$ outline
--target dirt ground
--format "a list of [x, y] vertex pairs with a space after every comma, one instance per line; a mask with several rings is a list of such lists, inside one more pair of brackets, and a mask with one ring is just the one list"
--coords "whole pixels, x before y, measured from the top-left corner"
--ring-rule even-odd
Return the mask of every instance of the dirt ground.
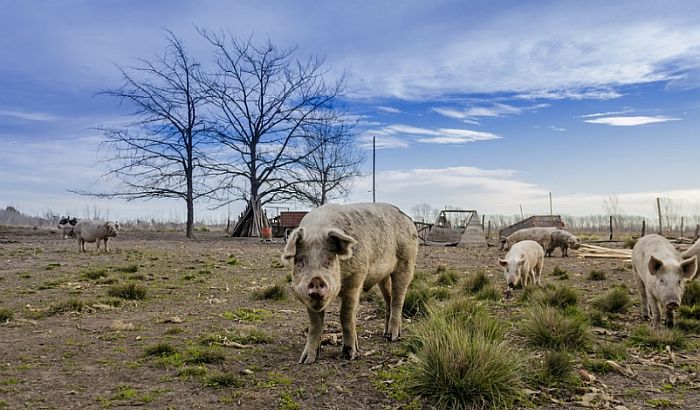
[[[199, 232], [197, 241], [185, 240], [181, 233], [123, 232], [110, 242], [111, 253], [96, 253], [92, 244], [88, 253], [79, 255], [76, 240], [62, 240], [57, 231], [0, 227], [0, 307], [12, 312], [12, 318], [0, 325], [0, 408], [17, 409], [121, 408], [138, 406], [143, 408], [350, 409], [404, 408], [410, 401], [391, 392], [391, 380], [384, 379], [384, 371], [404, 365], [408, 360], [399, 344], [382, 340], [383, 320], [372, 301], [363, 302], [358, 313], [358, 332], [362, 357], [354, 361], [340, 360], [340, 346], [331, 340], [323, 346], [319, 362], [309, 366], [296, 364], [304, 344], [307, 315], [300, 302], [291, 296], [286, 278], [289, 271], [278, 262], [283, 243], [226, 238], [222, 232]], [[629, 346], [629, 357], [619, 363], [623, 370], [597, 374], [570, 397], [555, 401], [547, 397], [534, 400], [534, 408], [575, 408], [587, 392], [590, 406], [634, 409], [658, 407], [700, 408], [698, 365], [700, 357], [698, 334], [686, 333], [690, 348], [672, 353]], [[614, 326], [593, 329], [596, 344], [606, 341], [627, 343], [630, 331], [642, 323], [631, 271], [619, 260], [566, 258], [556, 256], [545, 260], [545, 281], [578, 288], [584, 309], [599, 294], [617, 284], [626, 283], [635, 304], [628, 313], [614, 318]], [[501, 252], [496, 248], [474, 250], [420, 246], [417, 270], [427, 273], [429, 282], [437, 277], [438, 265], [466, 276], [482, 269], [500, 286], [502, 279], [496, 261]], [[147, 291], [144, 299], [130, 300], [108, 296], [108, 290], [121, 283], [135, 283]], [[521, 308], [509, 301], [488, 302], [493, 314], [507, 322], [516, 322]], [[256, 300], [253, 293], [272, 284], [282, 284], [288, 295], [284, 300]], [[326, 316], [326, 335], [340, 332], [337, 302]], [[606, 281], [588, 281], [585, 276], [594, 269], [606, 272]], [[551, 274], [555, 264], [569, 272], [569, 279], [559, 280]], [[576, 362], [576, 370], [583, 369], [583, 360], [594, 353], [581, 353]], [[405, 334], [411, 334], [412, 320], [404, 320]], [[459, 293], [459, 284], [449, 291]]]

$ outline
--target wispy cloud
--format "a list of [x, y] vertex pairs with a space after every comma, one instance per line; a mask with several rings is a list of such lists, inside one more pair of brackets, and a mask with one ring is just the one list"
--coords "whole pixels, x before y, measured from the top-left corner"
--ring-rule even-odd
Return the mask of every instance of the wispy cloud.
[[410, 144], [406, 141], [400, 138], [394, 136], [381, 134], [377, 135], [373, 135], [373, 133], [365, 133], [359, 136], [359, 146], [363, 149], [369, 150], [373, 148], [373, 136], [375, 139], [374, 146], [378, 149], [397, 149], [408, 148]]
[[379, 106], [376, 108], [380, 111], [387, 113], [393, 114], [397, 114], [401, 113], [401, 110], [398, 109], [393, 107], [385, 106]]
[[587, 114], [576, 116], [576, 118], [591, 118], [616, 115], [628, 113], [632, 111], [633, 110], [624, 110], [620, 111], [615, 111], [607, 112], [595, 113]]
[[635, 126], [672, 121], [680, 120], [680, 118], [676, 118], [664, 116], [615, 116], [611, 117], [604, 117], [585, 120], [588, 123], [601, 124], [613, 126]]
[[21, 120], [30, 121], [37, 121], [42, 122], [55, 121], [59, 119], [59, 117], [52, 114], [40, 112], [31, 112], [11, 110], [4, 110], [0, 109], [0, 117], [8, 117]]
[[499, 139], [502, 137], [492, 133], [465, 129], [445, 128], [426, 128], [400, 124], [394, 124], [379, 128], [365, 131], [360, 138], [371, 143], [371, 136], [379, 136], [383, 141], [393, 141], [387, 148], [403, 148], [408, 146], [407, 138], [415, 139], [415, 141], [425, 143], [448, 144], [461, 144], [471, 142]]
[[476, 119], [482, 117], [494, 118], [520, 114], [526, 111], [547, 107], [549, 104], [539, 104], [523, 107], [519, 107], [502, 103], [492, 103], [494, 104], [479, 106], [473, 106], [463, 109], [457, 109], [446, 107], [439, 107], [433, 108], [433, 111], [441, 115], [451, 118], [461, 120], [465, 122], [478, 123]]

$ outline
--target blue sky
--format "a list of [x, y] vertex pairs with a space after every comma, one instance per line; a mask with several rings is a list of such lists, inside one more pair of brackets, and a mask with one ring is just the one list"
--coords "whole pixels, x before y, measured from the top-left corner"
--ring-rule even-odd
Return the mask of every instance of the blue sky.
[[[94, 154], [101, 138], [90, 127], [123, 122], [128, 111], [108, 98], [94, 96], [97, 91], [118, 86], [121, 78], [113, 63], [126, 65], [161, 52], [166, 42], [162, 28], [172, 30], [203, 63], [211, 62], [211, 51], [194, 29], [199, 26], [287, 46], [297, 46], [300, 58], [313, 53], [325, 57], [330, 78], [346, 73], [348, 81], [344, 100], [359, 123], [357, 136], [366, 147], [374, 135], [377, 139], [377, 198], [407, 209], [422, 201], [438, 208], [448, 205], [477, 209], [484, 214], [508, 214], [549, 212], [548, 192], [553, 192], [555, 213], [582, 215], [603, 213], [603, 198], [616, 194], [625, 213], [652, 215], [655, 196], [675, 199], [685, 214], [700, 214], [700, 188], [697, 183], [700, 119], [700, 2], [646, 1], [594, 2], [564, 1], [299, 2], [157, 1], [72, 1], [52, 2], [0, 0], [0, 206], [12, 205], [35, 215], [46, 212], [86, 214], [86, 207], [98, 207], [112, 218], [183, 218], [184, 208], [181, 203], [165, 201], [137, 202], [107, 201], [75, 196], [66, 190], [88, 188], [103, 170]], [[371, 201], [371, 175], [357, 180], [351, 201]], [[210, 203], [197, 205], [198, 218], [221, 219], [225, 210], [209, 210]]]

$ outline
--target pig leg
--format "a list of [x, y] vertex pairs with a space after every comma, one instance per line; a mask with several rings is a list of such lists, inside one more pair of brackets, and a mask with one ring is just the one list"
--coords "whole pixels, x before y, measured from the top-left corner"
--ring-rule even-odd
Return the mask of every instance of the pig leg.
[[108, 238], [106, 238], [108, 237], [104, 238], [104, 242], [105, 252], [109, 252], [108, 247]]
[[658, 302], [654, 295], [647, 291], [647, 299], [650, 301], [649, 306], [652, 311], [652, 326], [655, 328], [659, 328], [661, 322], [660, 318], [661, 314]]
[[315, 362], [320, 352], [320, 348], [321, 344], [320, 339], [322, 331], [325, 311], [317, 312], [307, 309], [309, 317], [310, 323], [306, 344], [299, 361], [300, 364], [310, 364]]
[[671, 309], [666, 308], [665, 311], [665, 322], [667, 327], [669, 328], [673, 328], [674, 326], [674, 311]]
[[542, 286], [542, 282], [543, 262], [543, 258], [539, 258], [537, 263], [535, 267], [535, 275], [537, 286], [538, 284], [541, 288]]
[[640, 303], [641, 315], [644, 321], [649, 320], [650, 316], [649, 315], [649, 306], [648, 302], [646, 289], [645, 285], [643, 281], [639, 276], [637, 272], [635, 267], [633, 265], [633, 274], [636, 282], [640, 297]]
[[340, 318], [343, 336], [343, 345], [341, 353], [341, 358], [346, 359], [356, 359], [359, 353], [356, 329], [356, 314], [360, 296], [361, 286], [357, 286], [352, 288], [346, 288], [341, 295], [341, 299]]
[[562, 257], [568, 257], [568, 246], [561, 246], [560, 248], [562, 253]]
[[401, 331], [401, 324], [404, 300], [406, 294], [414, 273], [415, 258], [408, 258], [408, 260], [400, 261], [396, 269], [391, 275], [391, 293], [392, 297], [391, 304], [391, 309], [388, 332], [390, 341], [395, 341], [400, 337]]
[[392, 277], [388, 276], [377, 284], [378, 285], [383, 296], [385, 304], [385, 323], [383, 337], [389, 339], [391, 338], [391, 334], [389, 331], [389, 327], [390, 317], [392, 309], [391, 300], [391, 278]]

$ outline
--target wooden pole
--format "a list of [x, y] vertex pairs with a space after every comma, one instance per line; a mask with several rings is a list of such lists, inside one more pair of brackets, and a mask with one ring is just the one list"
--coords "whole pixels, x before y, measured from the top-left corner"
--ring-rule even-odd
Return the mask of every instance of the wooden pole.
[[376, 170], [376, 138], [377, 137], [373, 136], [373, 149], [372, 164], [373, 168], [372, 177], [372, 186], [373, 202], [376, 202], [376, 176], [375, 178]]
[[552, 198], [552, 194], [553, 193], [549, 192], [549, 199], [550, 211], [550, 215], [554, 214], [553, 213]]
[[613, 241], [613, 216], [610, 216], [609, 219], [609, 240]]
[[684, 217], [681, 217], [680, 233], [680, 237], [683, 237], [684, 235]]
[[643, 237], [645, 236], [646, 222], [644, 219], [642, 222], [642, 227], [641, 236], [639, 237]]
[[490, 239], [491, 231], [491, 220], [489, 220], [488, 223], [487, 233], [486, 238], [489, 239]]
[[520, 205], [521, 220], [524, 220], [524, 216], [522, 206], [520, 203], [519, 207]]
[[485, 222], [485, 215], [482, 215], [482, 222], [481, 220], [482, 229], [483, 229]]
[[657, 197], [656, 199], [657, 203], [658, 220], [659, 225], [658, 229], [658, 233], [659, 235], [663, 235], [662, 222], [662, 218], [660, 202], [660, 198]]
[[700, 224], [696, 224], [695, 232], [694, 234], [694, 238], [698, 238], [700, 231]]

